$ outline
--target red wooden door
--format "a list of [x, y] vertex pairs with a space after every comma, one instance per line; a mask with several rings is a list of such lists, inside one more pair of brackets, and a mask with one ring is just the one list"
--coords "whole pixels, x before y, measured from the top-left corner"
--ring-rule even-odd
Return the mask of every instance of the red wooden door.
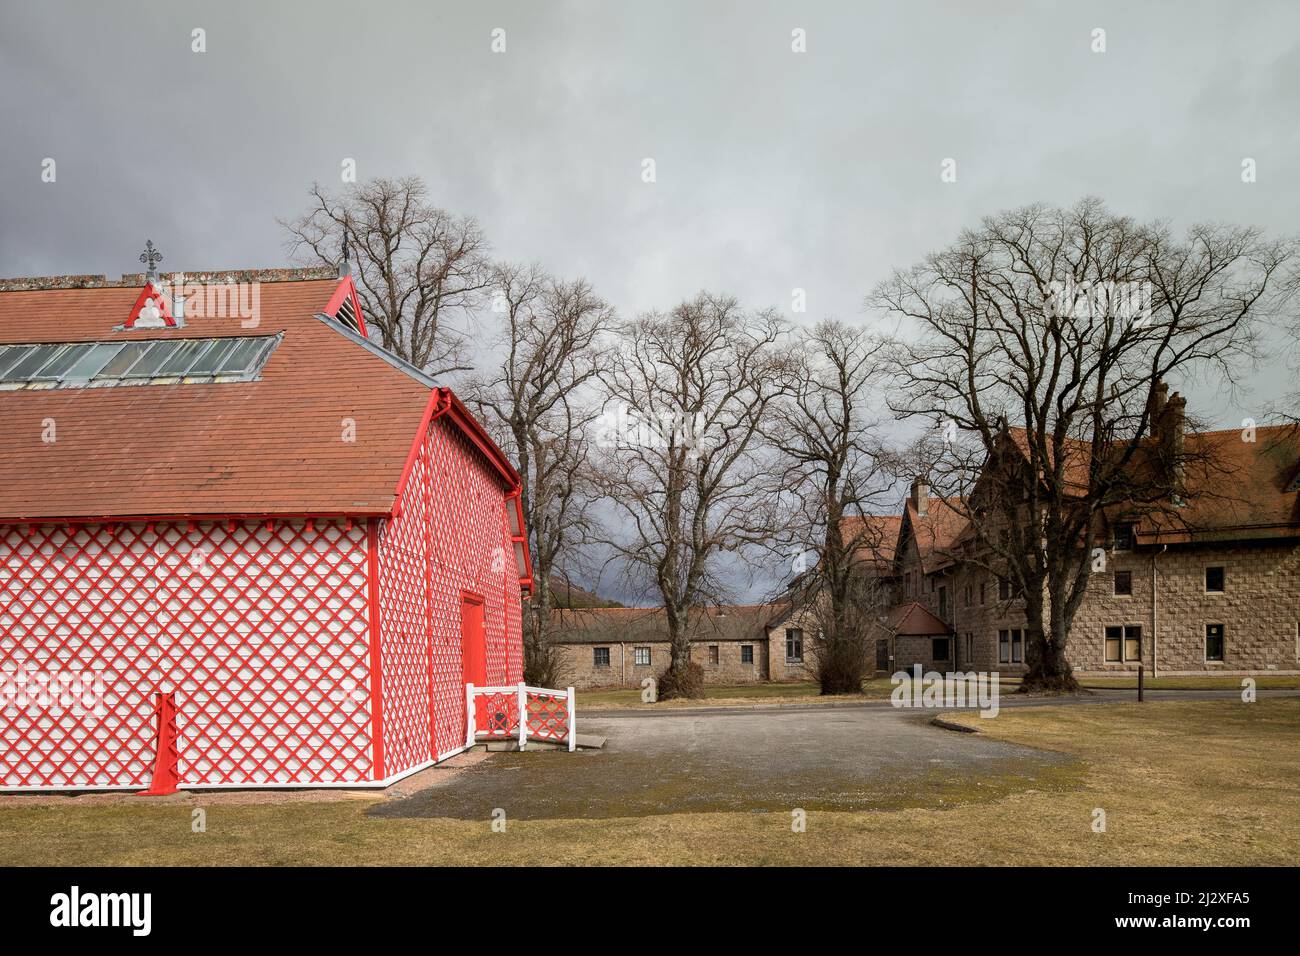
[[[477, 687], [487, 686], [486, 636], [483, 597], [465, 592], [462, 596], [461, 616], [462, 620], [462, 661], [463, 679], [466, 684], [472, 683]], [[487, 700], [479, 697], [476, 708], [476, 729], [487, 729]]]

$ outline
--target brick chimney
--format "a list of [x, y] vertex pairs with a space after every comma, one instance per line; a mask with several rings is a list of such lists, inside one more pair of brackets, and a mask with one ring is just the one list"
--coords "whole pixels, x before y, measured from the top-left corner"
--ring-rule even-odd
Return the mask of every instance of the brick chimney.
[[1173, 490], [1172, 495], [1175, 504], [1181, 505], [1182, 499], [1184, 442], [1185, 438], [1185, 418], [1186, 400], [1176, 391], [1163, 406], [1158, 423], [1158, 437], [1162, 456], [1170, 468], [1170, 478]]
[[1161, 415], [1166, 405], [1168, 394], [1168, 387], [1166, 383], [1158, 379], [1148, 400], [1148, 427], [1153, 435], [1156, 431]]
[[926, 515], [928, 510], [929, 487], [927, 477], [919, 476], [914, 479], [910, 487], [910, 497], [918, 515]]

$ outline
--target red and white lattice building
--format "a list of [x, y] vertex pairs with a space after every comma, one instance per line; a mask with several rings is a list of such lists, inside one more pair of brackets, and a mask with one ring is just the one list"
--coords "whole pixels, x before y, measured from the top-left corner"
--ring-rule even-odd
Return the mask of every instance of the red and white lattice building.
[[352, 279], [245, 273], [216, 277], [219, 292], [170, 297], [150, 282], [63, 282], [63, 287], [0, 292], [0, 665], [6, 689], [0, 712], [0, 790], [42, 790], [381, 785], [466, 748], [467, 683], [512, 686], [522, 678], [521, 595], [531, 589], [516, 471], [453, 393], [369, 341]]

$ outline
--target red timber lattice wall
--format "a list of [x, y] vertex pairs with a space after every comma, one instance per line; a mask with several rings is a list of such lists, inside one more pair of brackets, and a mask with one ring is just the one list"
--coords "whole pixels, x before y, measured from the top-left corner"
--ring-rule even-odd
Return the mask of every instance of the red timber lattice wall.
[[101, 707], [20, 705], [12, 699], [0, 700], [0, 789], [144, 788], [151, 782], [157, 744], [156, 694], [175, 694], [179, 786], [348, 783], [372, 780], [367, 527], [350, 521], [297, 519], [271, 522], [223, 521], [81, 525], [0, 526], [0, 658], [11, 693], [16, 672], [99, 673], [104, 686]]
[[523, 678], [519, 581], [501, 481], [477, 447], [443, 417], [433, 419], [413, 462], [396, 518], [380, 522], [377, 537], [384, 776], [391, 777], [458, 751], [464, 745], [466, 704], [462, 660], [461, 603], [464, 592], [483, 597], [487, 644], [487, 678], [490, 684], [516, 683]]

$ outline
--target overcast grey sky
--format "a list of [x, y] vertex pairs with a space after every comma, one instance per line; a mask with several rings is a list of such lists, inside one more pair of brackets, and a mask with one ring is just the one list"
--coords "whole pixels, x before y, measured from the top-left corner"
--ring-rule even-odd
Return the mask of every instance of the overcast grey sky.
[[[1275, 234], [1300, 230], [1300, 5], [1293, 2], [1013, 3], [429, 2], [391, 3], [3, 2], [0, 35], [0, 275], [133, 272], [146, 235], [165, 253], [165, 270], [260, 267], [284, 263], [284, 234], [274, 219], [302, 211], [311, 181], [337, 185], [343, 158], [356, 158], [359, 176], [421, 174], [439, 205], [479, 217], [500, 258], [538, 261], [561, 276], [585, 275], [623, 315], [669, 306], [702, 288], [734, 293], [748, 306], [789, 308], [792, 288], [807, 289], [808, 316], [869, 320], [861, 300], [876, 282], [950, 240], [984, 214], [1034, 201], [1067, 204], [1092, 193], [1135, 218], [1169, 218], [1178, 229], [1203, 219], [1262, 225]], [[1208, 381], [1192, 388], [1192, 405], [1220, 426], [1232, 426], [1284, 392], [1289, 375], [1281, 359], [1260, 370], [1252, 393], [1230, 402]], [[957, 183], [941, 182], [940, 163], [957, 159]], [[1258, 181], [1240, 181], [1244, 157], [1257, 160]], [[791, 30], [806, 30], [806, 53], [791, 52]], [[193, 29], [206, 30], [206, 53], [190, 52]], [[657, 183], [641, 182], [642, 160], [656, 161]], [[1106, 30], [1106, 52], [1091, 51], [1093, 28]], [[57, 161], [57, 182], [40, 179], [46, 157]], [[506, 52], [491, 52], [493, 29], [505, 30]]]

